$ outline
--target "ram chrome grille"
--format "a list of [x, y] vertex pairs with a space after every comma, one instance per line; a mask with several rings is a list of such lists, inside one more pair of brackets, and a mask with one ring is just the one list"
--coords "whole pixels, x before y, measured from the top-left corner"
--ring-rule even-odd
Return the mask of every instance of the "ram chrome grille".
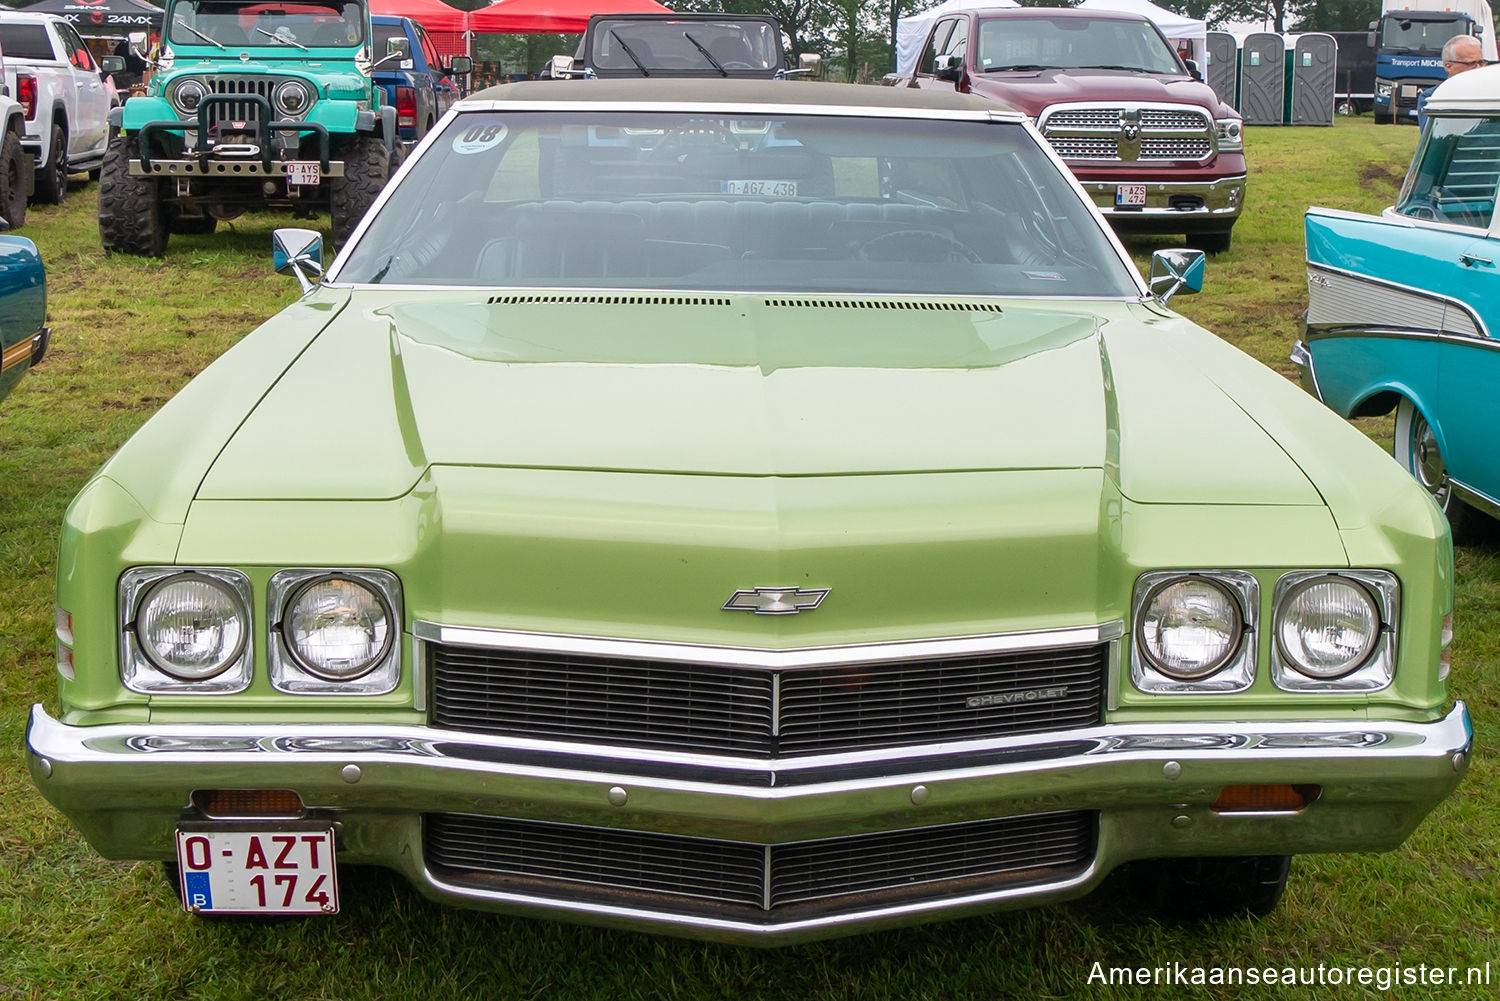
[[945, 658], [782, 670], [432, 644], [432, 723], [447, 729], [603, 744], [733, 754], [766, 758], [1050, 732], [1100, 723], [1108, 645], [970, 654]]
[[1213, 122], [1205, 112], [1191, 108], [1178, 109], [1114, 105], [1098, 107], [1061, 107], [1043, 114], [1040, 129], [1061, 158], [1099, 162], [1205, 161], [1214, 154]]
[[[211, 94], [228, 96], [255, 95], [270, 101], [278, 80], [261, 76], [212, 76], [204, 79]], [[253, 123], [260, 119], [261, 108], [253, 101], [233, 101], [226, 104], [215, 103], [209, 107], [210, 126], [225, 121], [242, 121]]]
[[769, 845], [458, 814], [434, 814], [426, 817], [424, 842], [427, 865], [441, 878], [460, 885], [545, 896], [551, 894], [614, 896], [638, 893], [762, 912], [852, 897], [863, 909], [885, 897], [940, 896], [962, 890], [978, 892], [1006, 885], [1060, 881], [1084, 870], [1093, 858], [1097, 821], [1094, 813], [1080, 811], [990, 820], [777, 845]]

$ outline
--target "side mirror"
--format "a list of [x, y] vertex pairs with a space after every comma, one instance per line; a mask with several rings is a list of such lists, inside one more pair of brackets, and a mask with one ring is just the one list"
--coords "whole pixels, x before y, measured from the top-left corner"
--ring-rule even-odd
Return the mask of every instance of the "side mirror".
[[933, 69], [933, 76], [937, 79], [958, 83], [962, 74], [962, 57], [952, 54], [938, 55], [934, 60]]
[[818, 76], [821, 70], [821, 55], [814, 53], [801, 53], [798, 58], [798, 69], [803, 73], [810, 76]]
[[471, 57], [464, 55], [455, 55], [450, 59], [448, 67], [448, 72], [455, 74], [464, 75], [472, 72], [474, 63]]
[[1476, 22], [1473, 26], [1473, 34], [1475, 37], [1479, 37], [1483, 36], [1485, 30], [1483, 25]]
[[1184, 61], [1190, 75], [1195, 81], [1203, 82], [1203, 78], [1200, 67], [1197, 61], [1192, 59], [1185, 59]]
[[107, 55], [99, 58], [99, 65], [102, 73], [107, 74], [119, 73], [125, 70], [125, 61], [123, 57], [115, 55]]
[[387, 39], [387, 49], [386, 56], [393, 56], [398, 55], [404, 59], [410, 57], [410, 41], [404, 36], [395, 36]]
[[556, 79], [566, 79], [574, 76], [574, 57], [563, 54], [559, 54], [552, 57], [549, 64], [551, 78]]
[[321, 278], [323, 271], [322, 257], [323, 253], [321, 232], [297, 228], [283, 228], [273, 231], [273, 269], [279, 274], [291, 273], [296, 277], [304, 293], [314, 288], [309, 276]]
[[1152, 255], [1148, 281], [1150, 291], [1164, 306], [1176, 293], [1193, 294], [1201, 291], [1205, 271], [1206, 255], [1203, 251], [1186, 249], [1156, 250]]

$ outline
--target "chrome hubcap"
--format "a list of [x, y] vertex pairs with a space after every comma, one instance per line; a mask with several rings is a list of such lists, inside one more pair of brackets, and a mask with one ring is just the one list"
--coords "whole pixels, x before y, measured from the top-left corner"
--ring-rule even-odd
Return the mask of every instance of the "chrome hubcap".
[[1434, 431], [1420, 414], [1413, 416], [1412, 434], [1414, 474], [1422, 484], [1441, 504], [1446, 505], [1449, 489], [1449, 483], [1442, 455]]

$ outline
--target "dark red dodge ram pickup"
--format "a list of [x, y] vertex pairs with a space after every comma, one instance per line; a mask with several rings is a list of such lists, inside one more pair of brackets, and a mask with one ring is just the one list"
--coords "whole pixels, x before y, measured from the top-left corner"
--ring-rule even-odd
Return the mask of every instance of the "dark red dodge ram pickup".
[[1119, 233], [1182, 233], [1199, 248], [1215, 252], [1227, 249], [1244, 201], [1246, 177], [1241, 118], [1200, 81], [1196, 66], [1184, 62], [1152, 22], [1129, 14], [1034, 7], [959, 11], [935, 21], [915, 75], [887, 78], [892, 85], [959, 91], [993, 99], [1029, 115]]

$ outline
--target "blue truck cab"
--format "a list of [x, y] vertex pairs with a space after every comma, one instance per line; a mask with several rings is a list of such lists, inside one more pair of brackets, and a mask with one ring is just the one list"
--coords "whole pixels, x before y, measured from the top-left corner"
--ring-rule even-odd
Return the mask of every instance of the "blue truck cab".
[[1485, 27], [1460, 10], [1390, 10], [1372, 25], [1373, 43], [1376, 49], [1375, 88], [1372, 108], [1377, 123], [1416, 122], [1418, 96], [1448, 77], [1441, 58], [1443, 44], [1456, 35], [1484, 35]]
[[372, 17], [375, 53], [374, 82], [384, 93], [384, 101], [396, 108], [399, 139], [408, 144], [421, 140], [436, 122], [461, 95], [458, 77], [472, 69], [472, 62], [468, 56], [456, 56], [448, 63], [443, 62], [435, 46], [421, 25], [409, 18], [378, 15]]

